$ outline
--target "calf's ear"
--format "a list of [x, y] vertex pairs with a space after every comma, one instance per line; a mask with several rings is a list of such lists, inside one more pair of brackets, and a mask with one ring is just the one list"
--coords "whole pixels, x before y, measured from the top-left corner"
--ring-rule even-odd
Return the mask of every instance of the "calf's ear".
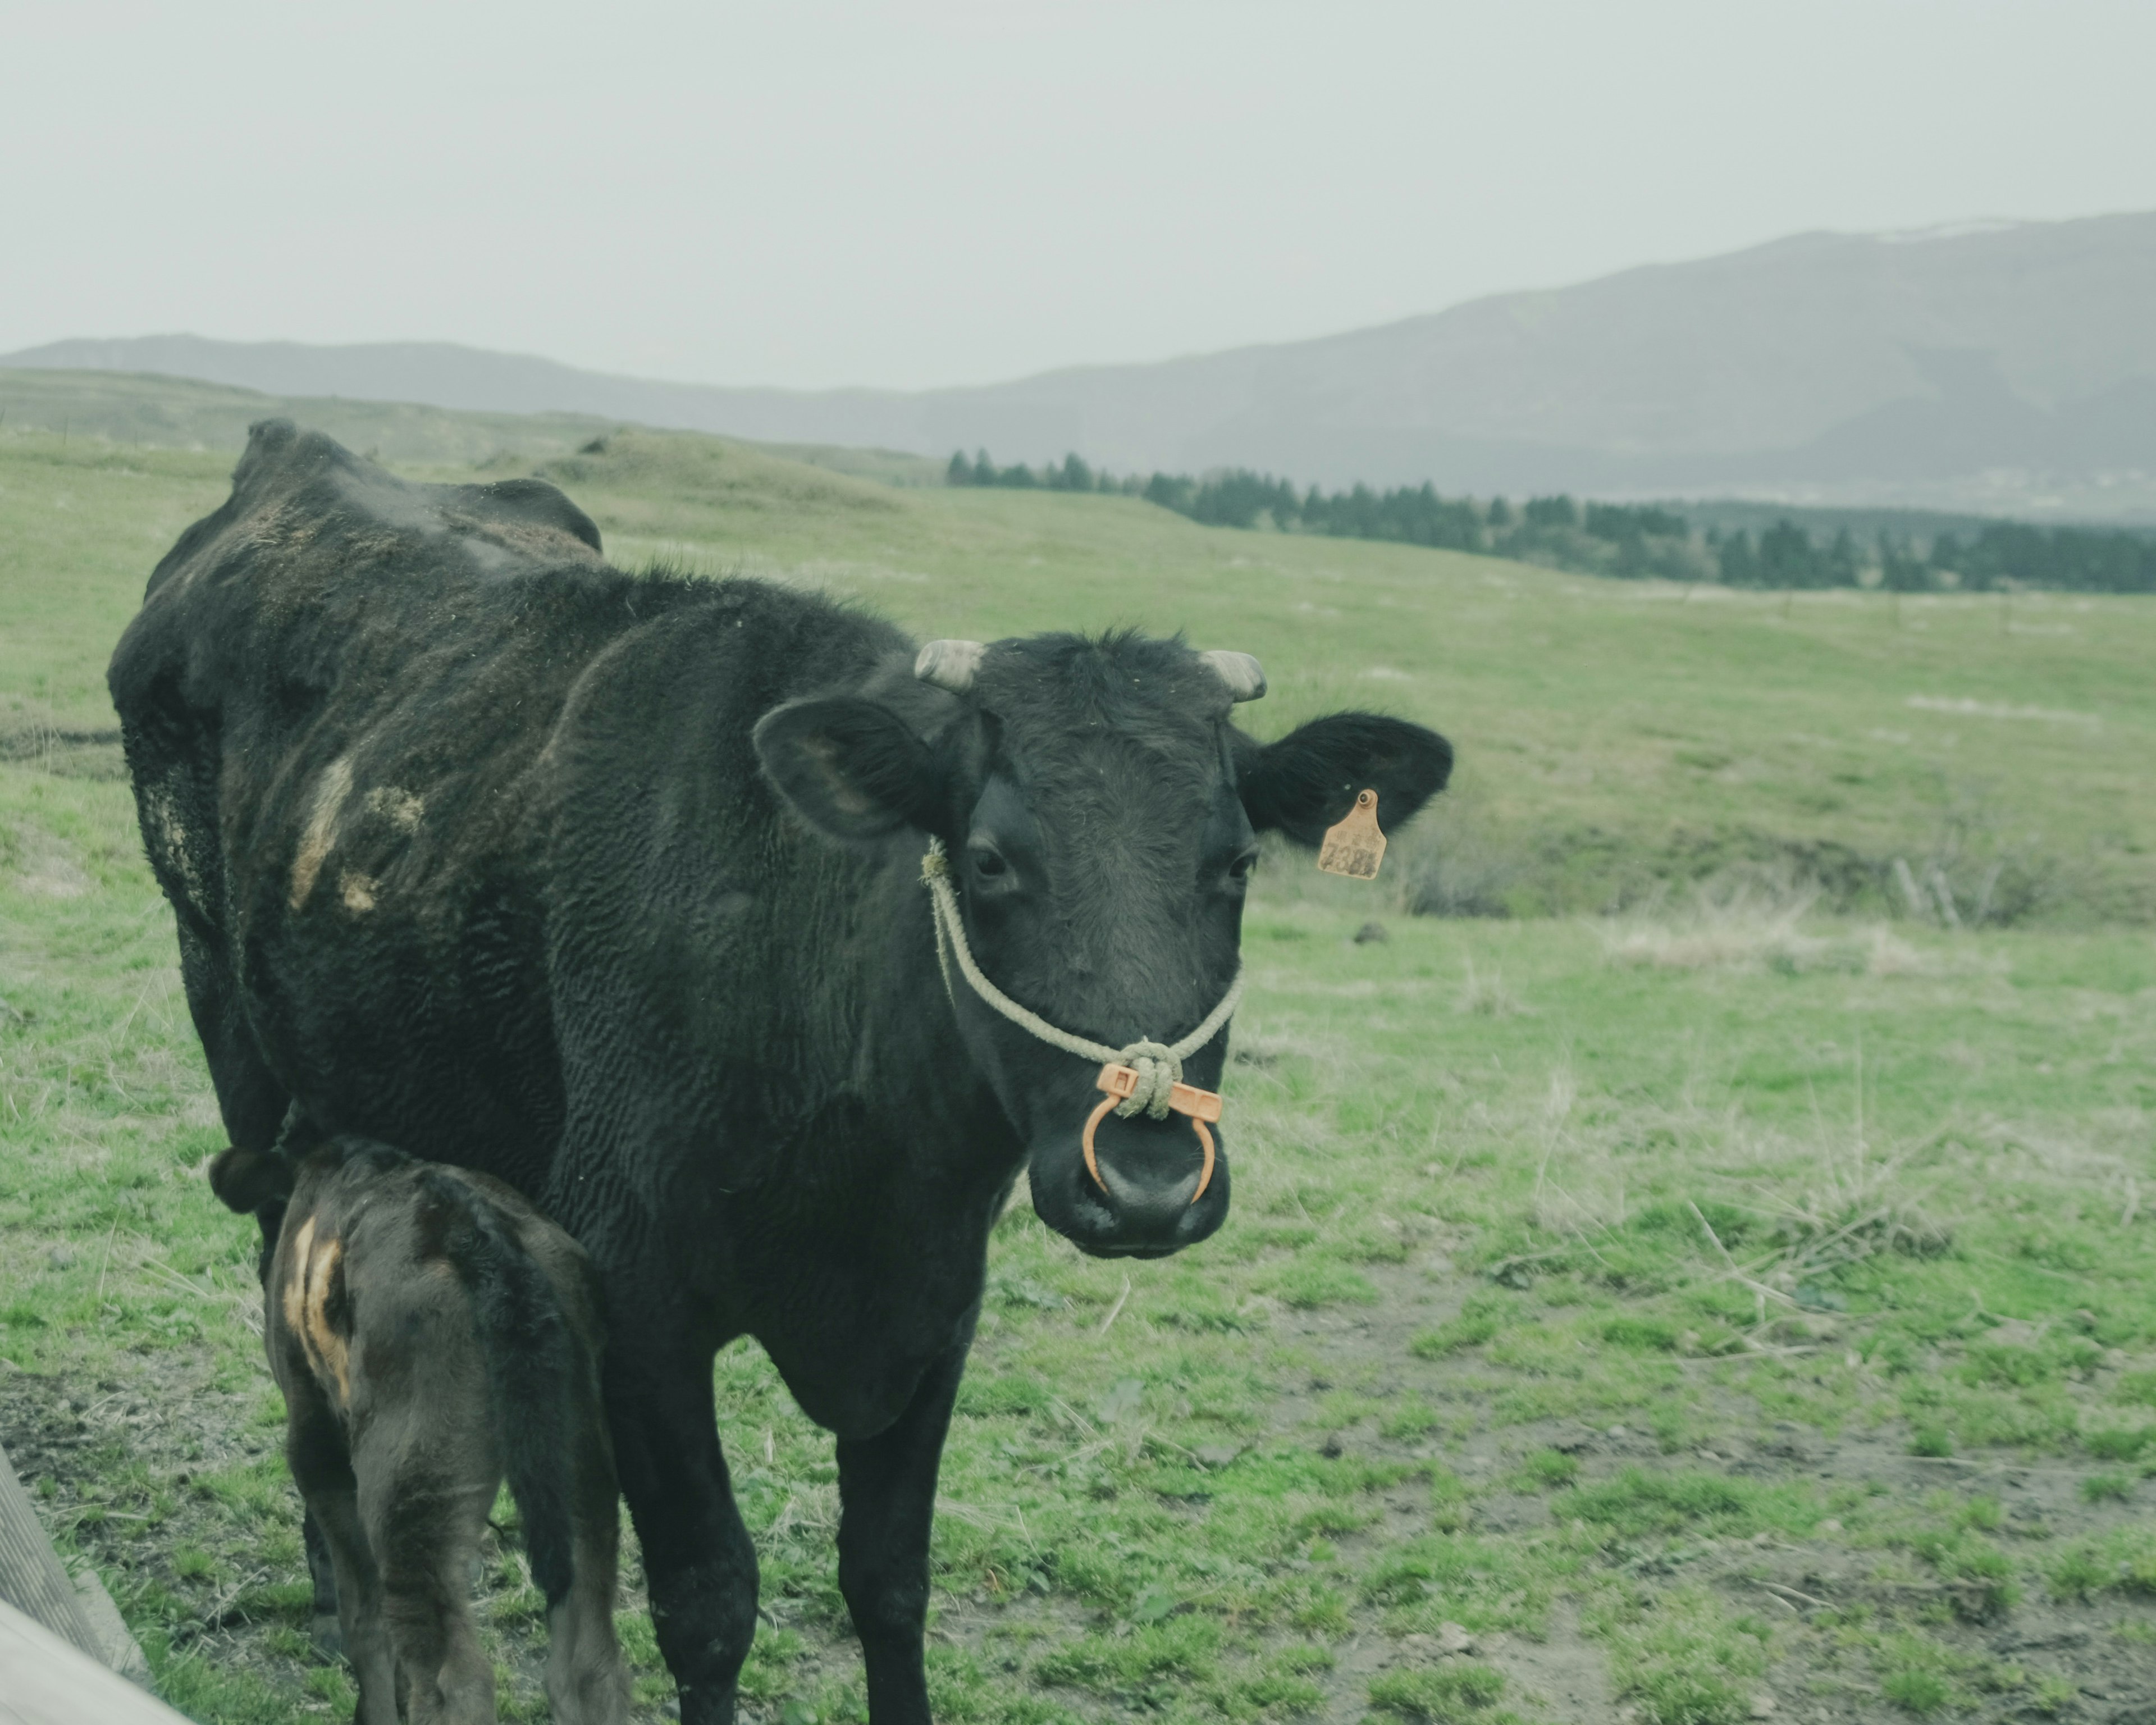
[[757, 725], [752, 738], [762, 769], [775, 788], [811, 825], [839, 839], [864, 843], [906, 825], [927, 826], [935, 811], [938, 776], [930, 750], [895, 712], [872, 700], [848, 696], [798, 701], [773, 709]]
[[249, 1214], [267, 1204], [289, 1198], [294, 1187], [291, 1169], [285, 1158], [275, 1152], [232, 1147], [220, 1153], [209, 1164], [208, 1176], [214, 1194], [232, 1210]]
[[1448, 781], [1454, 754], [1446, 739], [1424, 726], [1381, 716], [1351, 711], [1312, 721], [1268, 746], [1238, 737], [1238, 789], [1254, 829], [1276, 831], [1302, 845], [1317, 846], [1327, 829], [1347, 814], [1364, 788], [1378, 792], [1378, 817], [1383, 829], [1393, 832], [1414, 815]]

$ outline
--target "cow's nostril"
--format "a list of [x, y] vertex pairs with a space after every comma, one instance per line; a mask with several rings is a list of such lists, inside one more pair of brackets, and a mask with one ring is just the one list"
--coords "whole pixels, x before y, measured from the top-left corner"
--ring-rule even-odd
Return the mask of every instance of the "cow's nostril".
[[1120, 1221], [1127, 1226], [1146, 1230], [1173, 1226], [1195, 1197], [1199, 1175], [1194, 1169], [1182, 1179], [1171, 1183], [1130, 1179], [1110, 1159], [1103, 1159], [1098, 1166], [1101, 1185], [1112, 1203]]

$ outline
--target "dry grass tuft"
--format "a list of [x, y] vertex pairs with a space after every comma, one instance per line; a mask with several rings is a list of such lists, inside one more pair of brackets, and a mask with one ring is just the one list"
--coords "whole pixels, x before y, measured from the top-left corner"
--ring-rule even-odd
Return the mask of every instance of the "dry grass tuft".
[[95, 889], [95, 882], [83, 866], [80, 853], [63, 840], [27, 824], [13, 834], [13, 842], [0, 847], [16, 871], [13, 884], [22, 892], [44, 899], [72, 900], [85, 896]]
[[1457, 1000], [1457, 1009], [1466, 1014], [1499, 1018], [1526, 1014], [1531, 1010], [1507, 984], [1501, 968], [1494, 967], [1486, 973], [1479, 973], [1471, 957], [1466, 963], [1465, 980]]
[[1952, 1226], [1929, 1213], [1901, 1187], [1898, 1163], [1879, 1163], [1862, 1189], [1828, 1185], [1776, 1206], [1776, 1233], [1782, 1244], [1776, 1270], [1796, 1281], [1813, 1279], [1887, 1251], [1920, 1259], [1943, 1255], [1953, 1244]]
[[1803, 926], [1817, 898], [1810, 889], [1781, 895], [1749, 886], [1724, 891], [1701, 891], [1688, 906], [1674, 915], [1629, 916], [1602, 926], [1599, 934], [1611, 963], [1661, 969], [1774, 971], [1787, 973], [1835, 972], [1885, 978], [1930, 974], [1935, 968], [1924, 953], [1881, 924], [1846, 932], [1814, 933]]
[[1883, 924], [1874, 924], [1856, 937], [1863, 947], [1863, 972], [1869, 976], [1882, 978], [1935, 974], [1938, 967], [1924, 954]]
[[1828, 942], [1803, 933], [1799, 926], [1815, 900], [1811, 893], [1777, 899], [1747, 889], [1722, 895], [1700, 892], [1688, 909], [1673, 916], [1630, 916], [1604, 928], [1605, 953], [1614, 963], [1666, 969], [1814, 968]]
[[[1807, 1285], [1821, 1283], [1848, 1267], [1887, 1253], [1916, 1258], [1940, 1257], [1953, 1247], [1952, 1227], [1928, 1208], [1909, 1180], [1909, 1167], [1946, 1141], [1944, 1130], [1881, 1155], [1869, 1143], [1861, 1100], [1848, 1137], [1838, 1141], [1822, 1130], [1809, 1178], [1748, 1184], [1742, 1207], [1769, 1219], [1771, 1246], [1740, 1269], [1732, 1261], [1729, 1271], [1760, 1296], [1759, 1318], [1764, 1322], [1768, 1300], [1786, 1306]], [[1860, 1099], [1863, 1084], [1861, 1054], [1856, 1074]]]

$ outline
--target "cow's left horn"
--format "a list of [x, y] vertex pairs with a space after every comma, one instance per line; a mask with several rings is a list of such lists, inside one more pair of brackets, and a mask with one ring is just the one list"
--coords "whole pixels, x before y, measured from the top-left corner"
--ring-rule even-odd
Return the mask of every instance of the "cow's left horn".
[[957, 695], [971, 690], [978, 665], [985, 649], [982, 643], [952, 638], [929, 641], [919, 650], [915, 665], [916, 677]]
[[1247, 654], [1224, 649], [1209, 649], [1199, 655], [1226, 685], [1235, 703], [1261, 698], [1267, 692], [1267, 680], [1263, 668], [1255, 658]]

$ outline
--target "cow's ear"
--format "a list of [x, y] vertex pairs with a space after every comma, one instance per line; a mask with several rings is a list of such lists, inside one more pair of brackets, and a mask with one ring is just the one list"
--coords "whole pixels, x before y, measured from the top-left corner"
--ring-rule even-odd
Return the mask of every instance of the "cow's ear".
[[1312, 721], [1270, 746], [1238, 740], [1238, 789], [1252, 826], [1260, 832], [1277, 831], [1299, 845], [1316, 846], [1327, 829], [1344, 817], [1364, 788], [1377, 791], [1378, 821], [1388, 833], [1405, 824], [1446, 783], [1452, 765], [1452, 747], [1441, 736], [1418, 724], [1368, 713], [1348, 711]]
[[294, 1187], [290, 1164], [277, 1152], [231, 1147], [219, 1153], [209, 1164], [208, 1176], [214, 1194], [230, 1209], [242, 1214], [252, 1214], [268, 1204], [289, 1198]]
[[793, 701], [767, 714], [754, 730], [754, 744], [766, 775], [797, 811], [818, 829], [842, 840], [862, 842], [880, 837], [905, 825], [927, 826], [935, 810], [937, 777], [933, 754], [895, 712], [876, 702], [858, 697], [835, 697]]

